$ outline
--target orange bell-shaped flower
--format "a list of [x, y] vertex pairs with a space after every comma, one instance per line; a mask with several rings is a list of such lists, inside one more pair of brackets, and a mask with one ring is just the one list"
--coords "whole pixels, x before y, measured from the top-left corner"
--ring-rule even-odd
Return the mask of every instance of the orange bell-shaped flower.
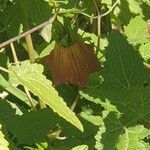
[[71, 46], [65, 47], [61, 46], [60, 44], [56, 44], [54, 49], [47, 58], [47, 62], [52, 74], [53, 82], [53, 84], [57, 86], [65, 83], [70, 83], [75, 85], [81, 88], [85, 86], [89, 76], [89, 74], [95, 71], [98, 71], [100, 67], [100, 65], [97, 58], [91, 45], [86, 44], [79, 40], [76, 40]]

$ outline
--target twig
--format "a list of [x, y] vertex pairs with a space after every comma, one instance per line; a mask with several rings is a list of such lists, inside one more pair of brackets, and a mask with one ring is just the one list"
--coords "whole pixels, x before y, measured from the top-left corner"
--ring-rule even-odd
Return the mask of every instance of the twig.
[[15, 41], [16, 41], [28, 35], [29, 34], [30, 34], [44, 27], [49, 24], [52, 24], [54, 21], [57, 15], [58, 14], [54, 14], [54, 16], [52, 18], [45, 22], [27, 31], [19, 35], [4, 42], [0, 44], [0, 48], [4, 47]]

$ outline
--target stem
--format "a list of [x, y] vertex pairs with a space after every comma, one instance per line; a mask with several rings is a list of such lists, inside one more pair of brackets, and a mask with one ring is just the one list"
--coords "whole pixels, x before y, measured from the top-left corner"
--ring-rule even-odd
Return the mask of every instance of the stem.
[[109, 10], [101, 15], [101, 17], [103, 17], [109, 14], [116, 6], [119, 2], [121, 0], [117, 0]]
[[100, 15], [97, 22], [98, 30], [97, 32], [98, 36], [97, 42], [96, 55], [97, 55], [100, 48], [100, 44], [101, 32], [101, 17]]
[[[33, 44], [31, 36], [31, 34], [29, 34], [25, 36], [25, 39], [27, 46], [29, 58], [31, 63], [34, 63], [35, 61], [35, 56], [34, 52], [35, 54]], [[27, 13], [22, 1], [20, 0], [20, 13], [23, 25], [23, 27], [24, 31], [28, 31], [29, 30], [29, 26]]]
[[72, 109], [70, 110], [74, 110], [74, 109], [79, 101], [80, 97], [80, 93], [79, 95], [78, 93], [73, 103], [70, 108]]
[[[31, 64], [33, 64], [35, 61], [35, 56], [34, 52], [35, 54], [32, 40], [31, 34], [29, 34], [25, 36], [26, 43], [27, 45], [28, 53]], [[23, 5], [22, 1], [20, 1], [20, 7], [21, 11], [20, 9], [22, 22], [23, 23], [24, 31], [30, 30], [29, 29], [28, 17], [24, 6]], [[39, 104], [41, 109], [44, 108], [46, 108], [46, 104], [41, 100], [39, 98]], [[26, 91], [28, 90], [26, 89], [25, 89]], [[28, 93], [29, 95], [29, 92]]]
[[96, 1], [97, 0], [93, 0], [95, 6], [97, 11], [98, 16], [97, 23], [97, 41], [96, 54], [97, 55], [100, 47], [100, 43], [101, 31], [101, 17], [98, 5]]
[[19, 63], [15, 49], [13, 43], [10, 43], [10, 45], [12, 52], [15, 64], [16, 64], [17, 68], [19, 68]]
[[[15, 64], [16, 64], [17, 68], [19, 68], [19, 63], [16, 52], [15, 48], [12, 42], [10, 45], [12, 52]], [[32, 109], [35, 110], [36, 110], [34, 106], [32, 98], [28, 89], [24, 86], [24, 89], [27, 96]]]
[[28, 98], [30, 104], [33, 111], [34, 110], [35, 112], [36, 109], [33, 103], [33, 101], [30, 93], [28, 89], [24, 86], [24, 89]]

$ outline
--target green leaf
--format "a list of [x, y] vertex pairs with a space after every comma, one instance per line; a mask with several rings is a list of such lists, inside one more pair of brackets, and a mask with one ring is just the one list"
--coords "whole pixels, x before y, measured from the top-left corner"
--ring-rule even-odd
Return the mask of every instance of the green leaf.
[[102, 135], [106, 130], [105, 126], [104, 125], [104, 124], [100, 126], [98, 131], [96, 135], [95, 136], [96, 142], [95, 146], [96, 150], [102, 150], [103, 148], [103, 144], [101, 143]]
[[46, 137], [48, 134], [53, 132], [53, 129], [55, 129], [58, 122], [59, 120], [63, 121], [58, 117], [58, 115], [53, 113], [50, 109], [42, 109], [44, 110], [39, 110], [34, 112], [34, 111], [23, 114], [23, 115], [16, 118], [12, 118], [9, 123], [9, 131], [14, 135], [12, 139], [13, 141], [16, 137], [18, 141], [18, 143], [23, 144], [31, 144], [37, 142], [41, 142], [41, 141], [46, 139]]
[[[145, 127], [141, 125], [137, 125], [132, 127], [127, 127], [122, 124], [118, 119], [119, 118], [116, 118], [114, 114], [109, 114], [104, 121], [105, 122], [106, 132], [102, 134], [102, 139], [101, 141], [103, 145], [103, 150], [111, 150], [116, 148], [118, 150], [137, 150], [138, 147], [140, 143], [140, 139], [141, 140], [150, 135], [150, 130], [146, 129]], [[107, 142], [110, 141], [109, 143]]]
[[42, 23], [50, 18], [52, 10], [48, 2], [41, 0], [25, 0], [27, 1], [22, 1], [23, 4], [26, 10], [26, 12], [30, 22], [35, 25]]
[[19, 70], [17, 67], [13, 67], [10, 69], [10, 73], [11, 73], [15, 76], [19, 83], [27, 87], [30, 91], [41, 99], [41, 100], [52, 108], [54, 112], [58, 113], [59, 115], [71, 123], [75, 126], [82, 131], [83, 131], [83, 127], [79, 120], [75, 115], [71, 109], [66, 106], [66, 104], [60, 96], [59, 96], [57, 91], [53, 88], [52, 83], [50, 80], [46, 79], [46, 77], [42, 74], [43, 72], [43, 66], [38, 64], [30, 64], [29, 61], [24, 61], [26, 62], [22, 62], [19, 68]]
[[8, 126], [10, 121], [12, 120], [10, 119], [16, 118], [17, 115], [14, 113], [16, 113], [15, 109], [13, 109], [7, 101], [4, 101], [0, 99], [0, 122], [4, 123], [4, 125]]
[[[85, 98], [104, 107], [104, 108], [108, 113], [104, 116], [105, 118], [104, 124], [107, 131], [100, 136], [98, 133], [99, 139], [97, 136], [97, 142], [96, 146], [101, 148], [101, 144], [104, 146], [104, 150], [111, 150], [116, 147], [119, 138], [124, 132], [125, 134], [125, 129], [139, 125], [139, 121], [143, 126], [149, 124], [150, 110], [150, 104], [149, 100], [150, 94], [150, 78], [149, 73], [150, 75], [150, 70], [144, 69], [142, 60], [138, 54], [138, 51], [135, 51], [134, 49], [127, 41], [119, 32], [112, 32], [108, 41], [109, 45], [106, 50], [106, 61], [104, 64], [104, 69], [102, 73], [102, 78], [105, 80], [97, 86], [93, 87], [87, 86], [88, 87], [79, 93]], [[117, 112], [117, 114], [113, 116], [112, 112]], [[97, 82], [99, 82], [99, 78], [97, 78]]]
[[[102, 131], [102, 136], [98, 138], [102, 139], [101, 140], [102, 145], [103, 143], [103, 150], [110, 150], [115, 149], [116, 145], [118, 141], [119, 135], [122, 134], [122, 133], [124, 130], [123, 126], [119, 120], [114, 113], [113, 114], [109, 114], [105, 119], [104, 121], [106, 129], [107, 130], [103, 133]], [[109, 144], [108, 142], [109, 140]]]
[[134, 48], [130, 45], [128, 43], [124, 37], [118, 32], [113, 32], [110, 37], [109, 41], [109, 45], [107, 49], [106, 58], [105, 68], [104, 73], [104, 81], [106, 85], [107, 83], [111, 85], [111, 87], [121, 87], [121, 89], [128, 89], [139, 83], [144, 80], [145, 79], [143, 79], [146, 72], [144, 69], [143, 63], [141, 58], [139, 57], [138, 52], [134, 50]]
[[9, 150], [9, 147], [8, 149], [9, 144], [7, 140], [6, 140], [2, 131], [1, 132], [2, 125], [0, 123], [0, 149], [3, 150]]
[[95, 142], [94, 136], [97, 132], [98, 130], [98, 126], [96, 126], [89, 122], [85, 120], [79, 116], [80, 119], [83, 125], [84, 129], [84, 133], [79, 132], [79, 130], [76, 130], [78, 129], [70, 125], [69, 126], [64, 122], [61, 121], [60, 124], [62, 128], [63, 126], [62, 132], [65, 137], [67, 138], [62, 141], [55, 140], [52, 144], [54, 148], [54, 149], [59, 150], [70, 150], [70, 149], [75, 147], [76, 146], [83, 145], [87, 145], [89, 149], [90, 150], [92, 150], [94, 148]]
[[129, 24], [128, 25], [124, 27], [125, 33], [128, 38], [128, 41], [134, 45], [139, 44], [145, 43], [149, 41], [148, 38], [149, 36], [146, 22], [145, 22], [141, 16], [136, 16], [135, 18], [131, 19]]
[[139, 14], [142, 15], [142, 9], [140, 5], [140, 2], [135, 1], [131, 0], [127, 0], [128, 2], [130, 11], [135, 14]]
[[49, 45], [44, 48], [40, 54], [40, 58], [42, 58], [50, 54], [50, 52], [54, 49], [55, 45], [55, 44], [54, 40], [53, 42], [49, 44]]
[[82, 111], [80, 114], [81, 117], [88, 121], [97, 126], [100, 126], [102, 123], [102, 117], [101, 116], [89, 115], [85, 113], [87, 112]]
[[112, 5], [112, 0], [102, 0], [102, 3], [109, 5]]
[[137, 150], [150, 150], [150, 144], [143, 141], [140, 141], [139, 145]]
[[1, 24], [5, 27], [5, 31], [6, 31], [8, 37], [6, 38], [11, 38], [18, 35], [20, 32], [21, 34], [20, 28], [19, 30], [21, 22], [19, 16], [18, 9], [18, 5], [16, 4], [14, 4], [9, 6], [8, 5], [7, 9], [6, 9], [1, 13], [0, 14], [0, 24]]

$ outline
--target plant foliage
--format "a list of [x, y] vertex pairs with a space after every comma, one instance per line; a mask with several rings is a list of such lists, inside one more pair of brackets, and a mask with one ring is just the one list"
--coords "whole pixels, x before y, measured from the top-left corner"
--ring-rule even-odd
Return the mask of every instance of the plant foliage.
[[[61, 150], [150, 150], [150, 14], [150, 0], [83, 0], [0, 0], [0, 150]], [[99, 67], [95, 70], [87, 71], [94, 66], [91, 56], [94, 56]], [[66, 81], [56, 86], [54, 80], [57, 80], [65, 77]], [[89, 46], [88, 52], [78, 41]], [[28, 30], [32, 32], [22, 37], [19, 36]], [[54, 53], [55, 47], [59, 44], [59, 53]], [[74, 78], [78, 84], [69, 83]], [[82, 86], [78, 82], [85, 80]], [[53, 64], [50, 66], [47, 60]], [[2, 45], [8, 42], [4, 47]], [[37, 30], [31, 30], [32, 28]], [[8, 40], [12, 38], [10, 42]]]

